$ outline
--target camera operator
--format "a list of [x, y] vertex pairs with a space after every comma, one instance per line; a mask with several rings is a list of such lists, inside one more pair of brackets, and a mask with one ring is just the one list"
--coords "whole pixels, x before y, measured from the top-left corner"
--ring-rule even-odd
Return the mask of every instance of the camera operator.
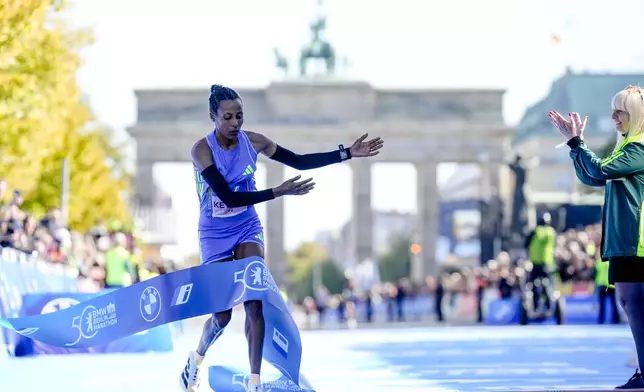
[[[540, 219], [540, 221], [533, 232], [526, 238], [526, 246], [532, 267], [527, 278], [527, 283], [532, 283], [533, 298], [535, 310], [538, 306], [539, 297], [534, 284], [535, 280], [542, 278], [547, 278], [554, 285], [552, 272], [555, 268], [554, 252], [556, 241], [556, 232], [552, 225], [550, 213], [545, 213]], [[546, 301], [547, 306], [550, 306], [549, 301]]]

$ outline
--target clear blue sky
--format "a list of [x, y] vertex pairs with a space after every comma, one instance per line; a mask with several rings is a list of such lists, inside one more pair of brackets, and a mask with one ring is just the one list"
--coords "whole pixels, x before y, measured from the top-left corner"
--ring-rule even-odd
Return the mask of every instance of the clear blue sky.
[[[505, 116], [507, 124], [515, 125], [527, 106], [546, 94], [552, 80], [560, 75], [567, 64], [577, 71], [587, 70], [612, 72], [644, 70], [644, 47], [641, 43], [641, 17], [644, 13], [644, 0], [616, 0], [609, 4], [601, 0], [531, 1], [503, 0], [398, 0], [394, 2], [378, 0], [326, 0], [328, 37], [342, 56], [348, 56], [351, 63], [347, 76], [371, 82], [375, 87], [506, 87]], [[72, 2], [67, 18], [77, 25], [93, 27], [97, 42], [83, 53], [85, 63], [78, 77], [99, 119], [120, 130], [136, 121], [133, 90], [137, 88], [206, 87], [216, 82], [236, 86], [265, 86], [275, 77], [273, 47], [280, 47], [293, 62], [299, 48], [308, 38], [308, 23], [317, 3], [313, 0], [77, 0]], [[317, 231], [339, 228], [350, 216], [350, 168], [339, 166], [312, 171], [318, 185], [314, 193], [304, 197], [286, 199], [287, 245], [290, 249], [302, 241], [312, 239]], [[155, 173], [159, 186], [172, 195], [179, 214], [178, 230], [181, 247], [196, 250], [197, 207], [189, 164], [157, 165]], [[373, 206], [379, 209], [416, 210], [415, 171], [410, 164], [382, 165], [373, 167]], [[337, 206], [335, 213], [306, 207], [324, 204]], [[551, 39], [552, 34], [559, 34], [563, 41], [556, 46]], [[445, 167], [439, 177], [439, 183], [452, 169]], [[258, 176], [259, 186], [266, 186], [261, 170]], [[395, 177], [398, 184], [395, 189], [388, 185]]]

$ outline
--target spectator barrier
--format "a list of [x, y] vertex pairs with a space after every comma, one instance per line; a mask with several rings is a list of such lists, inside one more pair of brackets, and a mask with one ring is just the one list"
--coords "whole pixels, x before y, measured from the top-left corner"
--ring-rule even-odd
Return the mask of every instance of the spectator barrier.
[[[401, 301], [402, 312], [397, 301], [393, 300], [383, 300], [373, 301], [371, 305], [371, 321], [415, 321], [436, 319], [435, 295], [419, 295], [412, 297], [407, 297]], [[502, 325], [519, 324], [519, 302], [518, 295], [510, 299], [499, 299], [498, 290], [488, 289], [483, 294], [481, 304], [483, 322], [489, 325]], [[580, 293], [565, 296], [565, 324], [597, 324], [599, 315], [599, 300], [597, 295]], [[455, 295], [447, 294], [442, 299], [442, 309], [445, 320], [451, 322], [475, 322], [477, 318], [477, 296], [470, 293], [456, 293]], [[330, 326], [345, 322], [349, 314], [345, 305], [332, 309], [326, 309], [321, 316], [320, 324]], [[364, 300], [358, 300], [355, 304], [355, 317], [358, 322], [368, 322], [368, 306]], [[605, 312], [605, 320], [609, 323], [612, 312], [612, 306], [607, 297]], [[618, 308], [623, 321], [625, 318], [623, 310]], [[546, 323], [555, 323], [553, 319], [544, 321]]]
[[[435, 314], [434, 297], [427, 295], [423, 295], [405, 299], [401, 301], [402, 309], [401, 313], [396, 302], [387, 300], [372, 303], [372, 317], [378, 320], [397, 319], [400, 314], [407, 320], [420, 320]], [[360, 316], [361, 319], [366, 319], [367, 315], [367, 305], [364, 301], [360, 301], [356, 306], [356, 311]]]
[[[400, 303], [395, 300], [385, 299], [372, 300], [370, 308], [365, 300], [356, 300], [355, 305], [355, 316], [357, 321], [363, 323], [368, 321], [370, 315], [371, 322], [394, 321], [416, 321], [432, 319], [436, 316], [435, 303], [435, 295], [418, 295], [403, 299]], [[449, 295], [444, 297], [442, 309], [446, 319], [455, 320], [472, 320], [475, 316], [476, 309], [475, 296], [466, 293], [453, 296]], [[320, 325], [334, 325], [343, 323], [349, 315], [345, 305], [335, 308], [327, 308], [321, 316]]]
[[[89, 299], [96, 294], [78, 293], [78, 271], [63, 265], [49, 263], [10, 248], [2, 248], [0, 256], [0, 317], [15, 318], [51, 312], [68, 307]], [[105, 345], [85, 350], [74, 350], [52, 347], [19, 335], [12, 331], [0, 328], [0, 358], [47, 354], [126, 352], [157, 351], [172, 351], [172, 340], [169, 325], [164, 325]]]
[[[20, 316], [23, 302], [23, 295], [40, 293], [77, 292], [77, 273], [71, 269], [60, 265], [48, 263], [26, 254], [10, 248], [2, 248], [0, 255], [0, 316], [12, 318]], [[0, 335], [4, 349], [0, 349], [1, 355], [15, 356], [15, 349], [19, 342], [20, 338], [15, 332], [0, 328], [3, 331]]]
[[[580, 296], [565, 296], [564, 319], [564, 324], [594, 324], [598, 323], [600, 305], [598, 296], [594, 295], [582, 295]], [[485, 316], [485, 320], [488, 325], [502, 325], [519, 324], [519, 319], [520, 299], [517, 298], [494, 300], [489, 305], [488, 311]], [[610, 301], [606, 298], [605, 316], [608, 321], [613, 310]], [[542, 322], [551, 324], [554, 323], [554, 319], [550, 318]], [[621, 307], [619, 310], [622, 313]]]

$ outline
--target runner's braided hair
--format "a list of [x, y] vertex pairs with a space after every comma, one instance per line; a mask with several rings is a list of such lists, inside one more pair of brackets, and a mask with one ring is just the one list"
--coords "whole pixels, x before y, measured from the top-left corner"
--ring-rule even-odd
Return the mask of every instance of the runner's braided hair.
[[217, 84], [211, 86], [210, 92], [209, 103], [210, 116], [213, 122], [219, 108], [220, 102], [226, 100], [230, 100], [241, 99], [240, 95], [234, 90], [234, 89]]

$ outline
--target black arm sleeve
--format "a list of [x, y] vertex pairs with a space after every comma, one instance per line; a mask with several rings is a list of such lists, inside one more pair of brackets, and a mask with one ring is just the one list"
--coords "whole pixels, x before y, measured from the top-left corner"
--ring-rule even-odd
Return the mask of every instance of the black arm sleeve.
[[[271, 159], [284, 164], [298, 170], [306, 170], [323, 167], [333, 164], [342, 162], [340, 150], [336, 150], [322, 153], [314, 153], [301, 155], [277, 145], [276, 152], [269, 158]], [[348, 155], [347, 159], [351, 157], [348, 149], [345, 149]]]
[[206, 168], [201, 172], [201, 176], [226, 206], [231, 207], [237, 207], [248, 206], [274, 199], [275, 197], [272, 189], [268, 189], [260, 191], [248, 192], [234, 192], [231, 190], [224, 177], [219, 171], [214, 164]]

